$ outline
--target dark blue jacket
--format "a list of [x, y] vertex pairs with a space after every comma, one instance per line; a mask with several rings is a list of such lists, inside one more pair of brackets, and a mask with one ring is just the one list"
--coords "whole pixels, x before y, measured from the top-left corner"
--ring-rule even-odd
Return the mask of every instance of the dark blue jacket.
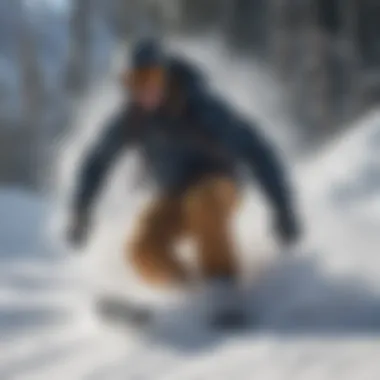
[[289, 221], [292, 211], [290, 193], [283, 169], [272, 148], [258, 130], [234, 112], [208, 89], [206, 82], [193, 66], [179, 59], [172, 59], [170, 70], [177, 91], [171, 100], [161, 110], [150, 116], [140, 112], [131, 104], [112, 120], [97, 144], [88, 154], [81, 171], [77, 190], [74, 201], [75, 212], [88, 212], [100, 189], [108, 169], [125, 147], [137, 145], [144, 154], [151, 176], [160, 187], [163, 193], [176, 195], [204, 176], [210, 174], [221, 174], [233, 177], [236, 173], [236, 169], [242, 164], [249, 168], [259, 182], [272, 205], [275, 212], [281, 220]]

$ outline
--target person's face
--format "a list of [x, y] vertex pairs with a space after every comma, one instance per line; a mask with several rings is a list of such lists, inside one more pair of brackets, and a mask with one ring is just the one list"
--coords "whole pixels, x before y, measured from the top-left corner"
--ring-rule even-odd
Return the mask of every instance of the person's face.
[[143, 69], [137, 70], [130, 75], [128, 81], [129, 83], [129, 87], [133, 101], [144, 110], [148, 112], [154, 111], [159, 108], [164, 100], [165, 92], [165, 72], [160, 68], [147, 68]]

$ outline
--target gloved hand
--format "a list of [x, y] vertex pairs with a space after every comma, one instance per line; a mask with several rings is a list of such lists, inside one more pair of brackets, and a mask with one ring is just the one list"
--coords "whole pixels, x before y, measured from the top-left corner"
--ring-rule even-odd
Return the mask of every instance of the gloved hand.
[[70, 245], [75, 248], [79, 248], [85, 244], [87, 240], [89, 229], [89, 216], [85, 213], [79, 213], [74, 216], [69, 225], [66, 238]]
[[300, 237], [301, 233], [300, 227], [298, 224], [296, 216], [291, 212], [285, 212], [277, 216], [276, 225], [276, 231], [283, 245], [288, 246], [296, 243]]

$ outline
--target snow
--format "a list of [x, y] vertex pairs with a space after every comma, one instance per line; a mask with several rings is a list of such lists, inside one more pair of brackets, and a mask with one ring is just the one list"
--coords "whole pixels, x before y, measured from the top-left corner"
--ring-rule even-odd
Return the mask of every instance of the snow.
[[[43, 217], [46, 212], [43, 201], [36, 196], [29, 194], [25, 191], [12, 188], [2, 188], [0, 191], [0, 208], [2, 216], [0, 220], [0, 237], [1, 245], [0, 258], [8, 260], [14, 259], [19, 260], [21, 254], [30, 254], [34, 255], [38, 253], [41, 248], [39, 245], [39, 238], [42, 228], [42, 223]], [[12, 257], [14, 255], [17, 257]]]
[[[380, 300], [378, 292], [380, 238], [378, 231], [380, 220], [379, 174], [380, 164], [377, 153], [380, 133], [380, 111], [374, 111], [359, 120], [335, 141], [307, 161], [292, 158], [293, 175], [299, 196], [302, 215], [306, 224], [304, 241], [291, 252], [278, 252], [270, 234], [270, 221], [258, 195], [249, 188], [236, 222], [242, 261], [251, 264], [254, 286], [247, 288], [247, 303], [257, 308], [260, 326], [240, 334], [215, 334], [204, 328], [195, 317], [197, 308], [189, 303], [177, 308], [176, 295], [160, 327], [145, 335], [121, 326], [108, 327], [92, 313], [92, 301], [101, 293], [115, 293], [153, 301], [167, 299], [147, 292], [133, 275], [124, 260], [123, 246], [135, 216], [151, 193], [133, 191], [134, 175], [140, 161], [134, 153], [121, 160], [110, 177], [110, 187], [102, 196], [97, 210], [95, 231], [85, 252], [69, 252], [63, 245], [51, 244], [64, 230], [67, 217], [65, 209], [78, 162], [82, 154], [119, 100], [119, 91], [107, 82], [87, 102], [78, 118], [78, 130], [61, 146], [57, 164], [57, 197], [52, 208], [49, 201], [17, 189], [1, 189], [0, 197], [0, 379], [70, 379], [75, 380], [132, 379], [193, 380], [206, 379], [282, 379], [323, 380], [327, 379], [376, 380], [380, 372], [379, 356]], [[252, 94], [253, 103], [260, 102], [260, 86], [265, 87], [267, 108], [275, 107], [277, 91], [256, 72], [249, 77], [255, 82], [254, 92], [245, 85], [244, 78], [236, 74], [233, 98], [244, 108], [240, 100]], [[189, 45], [189, 53], [203, 58], [214, 77], [223, 77], [234, 62], [221, 65], [223, 53]], [[261, 111], [260, 120], [282, 129], [280, 114], [268, 112], [258, 105]], [[288, 158], [289, 144], [273, 129], [267, 132], [275, 135]], [[43, 234], [47, 224], [53, 237], [46, 243]]]

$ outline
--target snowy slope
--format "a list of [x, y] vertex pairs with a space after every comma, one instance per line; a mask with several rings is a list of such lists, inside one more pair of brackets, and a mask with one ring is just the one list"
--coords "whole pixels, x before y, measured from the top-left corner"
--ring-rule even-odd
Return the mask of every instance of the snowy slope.
[[[144, 337], [124, 329], [112, 329], [103, 324], [92, 315], [90, 306], [93, 295], [103, 291], [132, 295], [145, 296], [124, 263], [122, 248], [132, 220], [150, 194], [133, 192], [134, 172], [138, 166], [138, 157], [133, 155], [117, 165], [109, 190], [103, 195], [98, 210], [96, 231], [86, 252], [70, 255], [59, 247], [51, 255], [42, 255], [44, 249], [51, 253], [51, 247], [42, 245], [30, 236], [30, 230], [40, 229], [32, 220], [44, 221], [46, 204], [28, 194], [5, 191], [0, 194], [0, 236], [0, 258], [12, 253], [17, 260], [4, 260], [0, 269], [0, 379], [71, 379], [75, 380], [162, 379], [184, 380], [197, 379], [322, 379], [376, 380], [380, 373], [378, 332], [380, 328], [380, 299], [377, 293], [380, 268], [378, 257], [380, 237], [377, 231], [380, 224], [379, 196], [380, 166], [376, 153], [380, 142], [380, 112], [374, 112], [308, 162], [294, 163], [294, 174], [307, 227], [306, 239], [293, 256], [278, 255], [269, 235], [269, 221], [255, 194], [247, 193], [246, 201], [236, 222], [243, 260], [261, 267], [260, 276], [255, 277], [255, 291], [249, 295], [259, 312], [260, 322], [259, 328], [240, 335], [218, 336], [204, 329], [190, 317], [186, 318], [181, 310], [173, 314], [172, 323]], [[101, 124], [97, 121], [107, 116], [119, 99], [114, 86], [104, 85], [101, 97], [91, 98], [77, 122], [82, 127], [63, 148], [64, 161], [60, 159], [58, 205], [50, 232], [59, 233], [67, 216], [63, 212], [77, 160]], [[220, 65], [221, 58], [214, 50], [209, 58], [194, 47], [193, 54], [204, 57], [214, 75], [224, 75], [227, 68]], [[249, 88], [235, 78], [234, 88], [237, 104]], [[256, 87], [259, 75], [252, 74]], [[16, 227], [19, 239], [13, 236]]]

